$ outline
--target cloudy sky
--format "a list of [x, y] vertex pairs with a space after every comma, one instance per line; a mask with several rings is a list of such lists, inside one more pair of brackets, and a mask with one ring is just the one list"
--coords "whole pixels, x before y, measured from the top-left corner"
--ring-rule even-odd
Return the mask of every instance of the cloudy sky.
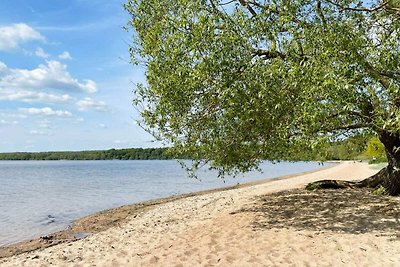
[[23, 151], [45, 151], [101, 149], [135, 147], [154, 147], [153, 138], [135, 125], [138, 115], [131, 103], [133, 83], [144, 82], [143, 70], [129, 64], [128, 44], [130, 40], [130, 34], [126, 32], [122, 28], [130, 18], [122, 8], [123, 0], [70, 0], [66, 1], [54, 0], [0, 0], [0, 152]]

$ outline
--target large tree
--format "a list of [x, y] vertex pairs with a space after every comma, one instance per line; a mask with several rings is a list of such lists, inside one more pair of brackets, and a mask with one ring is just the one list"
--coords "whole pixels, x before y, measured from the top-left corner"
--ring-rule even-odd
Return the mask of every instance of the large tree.
[[146, 64], [147, 85], [138, 85], [135, 91], [135, 104], [140, 107], [144, 123], [157, 137], [170, 143], [178, 150], [193, 155], [195, 159], [208, 161], [222, 173], [249, 170], [256, 167], [260, 160], [293, 158], [301, 150], [315, 149], [321, 144], [367, 132], [376, 134], [384, 145], [388, 160], [388, 166], [376, 175], [357, 185], [384, 186], [388, 194], [400, 194], [400, 26], [399, 5], [394, 1], [332, 0], [129, 0], [124, 8], [133, 16], [128, 26], [133, 29], [134, 42], [130, 50], [134, 62]]

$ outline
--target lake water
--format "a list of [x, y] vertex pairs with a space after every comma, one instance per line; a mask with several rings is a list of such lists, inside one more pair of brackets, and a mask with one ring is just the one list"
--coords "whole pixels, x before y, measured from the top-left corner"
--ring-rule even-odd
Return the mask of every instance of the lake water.
[[188, 178], [186, 172], [182, 169], [177, 161], [168, 160], [164, 161], [0, 161], [0, 247], [21, 241], [42, 236], [57, 231], [65, 229], [76, 219], [102, 210], [152, 199], [232, 185], [313, 170], [323, 166], [315, 162], [280, 163], [276, 164], [265, 162], [260, 166], [264, 173], [254, 172], [248, 173], [242, 177], [226, 178], [225, 182], [217, 177], [216, 172], [205, 170], [199, 172], [199, 180]]

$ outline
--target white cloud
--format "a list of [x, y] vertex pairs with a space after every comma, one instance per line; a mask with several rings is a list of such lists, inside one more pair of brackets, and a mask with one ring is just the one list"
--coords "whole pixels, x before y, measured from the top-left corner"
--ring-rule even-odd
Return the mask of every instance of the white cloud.
[[85, 80], [86, 85], [81, 85], [80, 83], [80, 86], [82, 90], [87, 92], [89, 93], [93, 93], [97, 92], [97, 87], [95, 82], [91, 80]]
[[13, 121], [9, 121], [2, 119], [0, 120], [0, 124], [7, 125], [15, 125], [19, 124], [19, 122], [15, 120]]
[[7, 65], [4, 63], [0, 61], [0, 72], [6, 71], [7, 69]]
[[0, 26], [0, 51], [8, 51], [13, 49], [18, 48], [19, 44], [29, 41], [36, 40], [44, 41], [45, 39], [40, 33], [29, 26], [23, 23], [17, 23], [19, 24], [14, 24], [7, 26]]
[[103, 129], [107, 128], [107, 125], [106, 125], [102, 123], [101, 122], [98, 126], [101, 128], [105, 128]]
[[20, 114], [10, 113], [1, 112], [0, 115], [0, 117], [10, 119], [24, 119], [28, 117], [25, 115]]
[[44, 51], [41, 47], [38, 47], [35, 52], [35, 55], [41, 58], [42, 58], [46, 59], [50, 57], [50, 55]]
[[47, 118], [45, 118], [37, 122], [37, 126], [42, 129], [50, 129], [54, 127], [51, 127], [52, 121]]
[[73, 98], [67, 94], [62, 95], [58, 95], [40, 92], [24, 91], [11, 92], [3, 91], [5, 92], [0, 92], [0, 100], [16, 101], [20, 101], [30, 103], [36, 102], [47, 103], [63, 103], [71, 101]]
[[125, 140], [114, 140], [113, 143], [119, 145], [125, 145], [129, 144], [129, 141]]
[[65, 51], [59, 55], [58, 56], [59, 59], [67, 60], [71, 60], [72, 58], [68, 51]]
[[43, 135], [41, 136], [46, 135], [51, 135], [51, 133], [43, 131], [31, 130], [29, 133], [29, 134], [34, 135]]
[[78, 101], [77, 104], [78, 110], [83, 111], [99, 111], [104, 112], [109, 110], [109, 108], [107, 104], [105, 102], [101, 101], [97, 101], [91, 98], [87, 97], [82, 100]]
[[72, 116], [72, 113], [68, 111], [62, 110], [53, 110], [53, 109], [49, 107], [46, 107], [42, 108], [21, 108], [18, 110], [26, 114], [32, 115], [51, 116], [64, 117], [68, 117]]
[[46, 129], [47, 129], [51, 128], [48, 121], [44, 121], [40, 122], [38, 126], [41, 128]]
[[81, 82], [71, 76], [71, 75], [67, 70], [67, 66], [57, 61], [46, 61], [46, 64], [41, 64], [36, 68], [31, 70], [25, 69], [13, 69], [9, 68], [2, 62], [0, 62], [0, 99], [7, 100], [18, 100], [28, 102], [46, 102], [50, 103], [57, 102], [57, 103], [64, 102], [71, 100], [68, 94], [60, 95], [47, 93], [42, 91], [49, 90], [58, 90], [72, 92], [82, 92], [93, 93], [97, 91], [96, 84], [93, 80], [86, 80]]

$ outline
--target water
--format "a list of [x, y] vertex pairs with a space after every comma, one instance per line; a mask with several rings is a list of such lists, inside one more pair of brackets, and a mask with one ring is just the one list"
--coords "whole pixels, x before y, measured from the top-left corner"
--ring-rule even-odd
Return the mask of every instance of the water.
[[261, 167], [264, 173], [254, 172], [248, 173], [244, 177], [230, 178], [223, 181], [217, 177], [216, 172], [203, 170], [199, 174], [200, 180], [190, 179], [177, 161], [169, 161], [0, 161], [0, 246], [8, 245], [13, 243], [38, 237], [64, 229], [76, 219], [102, 210], [142, 201], [226, 186], [312, 170], [322, 166], [314, 162], [281, 163], [277, 164], [263, 163]]

